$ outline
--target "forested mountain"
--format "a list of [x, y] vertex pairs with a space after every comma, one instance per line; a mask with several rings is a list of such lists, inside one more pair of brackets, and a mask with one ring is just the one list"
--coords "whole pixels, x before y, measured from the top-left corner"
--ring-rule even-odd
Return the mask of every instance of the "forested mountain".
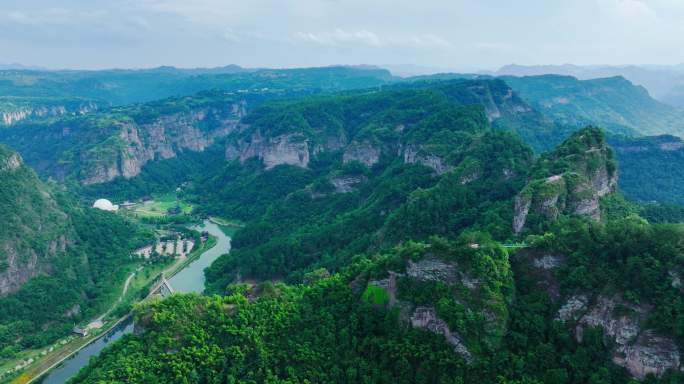
[[[639, 167], [654, 166], [682, 148], [674, 136], [639, 139], [609, 135], [609, 146], [600, 128], [578, 126], [587, 122], [605, 124], [611, 132], [635, 133], [624, 121], [635, 126], [661, 120], [657, 103], [623, 80], [612, 79], [592, 84], [554, 77], [509, 79], [422, 78], [363, 89], [355, 68], [349, 80], [324, 70], [296, 70], [274, 80], [286, 88], [290, 80], [302, 86], [293, 90], [263, 89], [255, 79], [245, 80], [244, 92], [217, 90], [74, 115], [16, 123], [0, 131], [0, 141], [13, 145], [42, 175], [66, 183], [70, 192], [40, 182], [26, 166], [18, 166], [41, 194], [21, 194], [45, 208], [25, 211], [26, 218], [61, 215], [60, 225], [21, 237], [45, 242], [64, 232], [65, 244], [60, 250], [37, 254], [49, 262], [15, 292], [1, 299], [3, 334], [7, 354], [18, 340], [23, 347], [39, 345], [95, 312], [115, 282], [122, 279], [122, 257], [143, 235], [136, 226], [117, 216], [76, 207], [68, 193], [78, 193], [84, 199], [104, 195], [124, 199], [173, 190], [182, 183], [183, 197], [196, 205], [195, 214], [239, 220], [245, 225], [232, 239], [233, 249], [206, 270], [208, 297], [179, 295], [135, 309], [138, 332], [115, 344], [72, 382], [252, 382], [561, 383], [625, 383], [634, 378], [652, 383], [680, 383], [684, 320], [681, 279], [684, 269], [681, 226], [647, 223], [677, 221], [683, 215], [671, 206], [638, 206], [619, 195], [623, 172], [627, 179], [626, 195], [641, 200], [657, 194], [637, 186], [662, 173], [645, 174]], [[545, 108], [542, 99], [573, 98], [572, 108]], [[51, 299], [46, 307], [57, 319], [24, 304], [38, 301], [32, 294]], [[16, 249], [46, 249], [12, 240]], [[634, 105], [628, 110], [617, 108], [623, 97]], [[54, 332], [31, 333], [48, 322]], [[254, 76], [262, 72], [237, 70], [235, 76]], [[347, 91], [324, 93], [320, 87]]]
[[202, 151], [217, 139], [229, 133], [237, 126], [249, 107], [263, 98], [274, 97], [270, 91], [240, 94], [215, 91], [188, 97], [166, 99], [161, 101], [116, 108], [76, 117], [62, 118], [47, 122], [22, 123], [0, 131], [0, 140], [15, 148], [25, 157], [26, 161], [41, 173], [59, 180], [73, 181], [86, 185], [104, 182], [119, 177], [129, 178], [137, 175], [145, 164], [151, 160], [171, 158], [183, 151]]
[[[0, 131], [0, 140], [19, 150], [28, 163], [43, 175], [87, 185], [138, 175], [146, 164], [186, 154], [195, 161], [206, 162], [210, 156], [195, 156], [190, 152], [206, 150], [231, 132], [246, 119], [246, 125], [258, 117], [248, 116], [249, 112], [268, 100], [300, 98], [310, 95], [315, 82], [304, 81], [300, 91], [288, 90], [254, 90], [247, 92], [229, 92], [215, 91], [90, 113], [83, 116], [72, 116], [20, 124]], [[593, 124], [608, 128], [612, 132], [625, 132], [634, 135], [651, 132], [676, 132], [681, 120], [676, 120], [679, 112], [650, 98], [640, 89], [619, 78], [581, 81], [569, 77], [551, 76], [504, 78], [505, 82], [490, 79], [466, 80], [457, 75], [419, 77], [383, 86], [389, 90], [429, 90], [444, 93], [453, 104], [478, 104], [484, 107], [487, 117], [495, 128], [515, 132], [538, 152], [552, 147], [567, 137], [582, 124]], [[641, 152], [619, 151], [618, 157], [626, 176], [622, 179], [627, 195], [641, 201], [677, 202], [676, 177], [639, 171], [645, 158]], [[339, 88], [354, 88], [343, 75], [332, 69], [305, 69], [300, 71], [302, 78], [315, 79], [322, 73], [328, 73], [330, 81], [340, 82]], [[638, 175], [641, 185], [660, 185], [635, 194], [631, 175]], [[677, 160], [669, 156], [668, 163], [656, 170], [674, 166], [672, 175], [676, 174]], [[179, 160], [188, 175], [194, 170]], [[357, 92], [374, 93], [379, 89], [372, 89]], [[19, 106], [21, 98], [10, 98]], [[74, 106], [79, 106], [82, 100], [76, 98]], [[69, 114], [68, 110], [60, 109], [56, 112]], [[131, 198], [131, 189], [123, 193]], [[511, 83], [520, 94], [507, 86]], [[330, 99], [338, 98], [340, 94], [333, 94]], [[349, 70], [356, 74], [363, 69]], [[678, 151], [665, 151], [672, 155]], [[253, 71], [237, 71], [242, 74]]]
[[[221, 138], [227, 136], [241, 126], [259, 124], [263, 126], [270, 123], [259, 121], [263, 112], [247, 113], [266, 101], [287, 98], [305, 97], [310, 91], [286, 91], [256, 90], [248, 92], [207, 91], [196, 95], [115, 108], [82, 116], [61, 118], [46, 122], [21, 123], [0, 131], [0, 140], [18, 150], [30, 165], [44, 175], [61, 180], [71, 180], [86, 185], [109, 181], [117, 177], [129, 178], [138, 175], [142, 167], [149, 161], [174, 157], [184, 151], [202, 151]], [[482, 105], [487, 119], [502, 129], [517, 131], [532, 141], [553, 134], [554, 127], [511, 91], [506, 84], [498, 80], [456, 80], [442, 83], [412, 83], [389, 88], [398, 90], [410, 89], [416, 99], [422, 96], [419, 91], [442, 104], [467, 105]], [[328, 125], [315, 127], [334, 131], [341, 117], [334, 115], [349, 98], [335, 93], [319, 105], [314, 104], [307, 106], [311, 110], [318, 108], [332, 108], [322, 113], [331, 115], [334, 120], [311, 123]], [[352, 92], [348, 95], [377, 93], [378, 103], [383, 103], [384, 93], [376, 89]], [[344, 106], [346, 114], [354, 114], [354, 105]], [[411, 105], [411, 98], [403, 102], [407, 109], [419, 109]], [[314, 150], [313, 146], [323, 144], [311, 141], [309, 149]], [[281, 126], [295, 122], [281, 119]], [[282, 146], [288, 146], [287, 138], [282, 137]], [[314, 133], [328, 134], [311, 131], [307, 139], [312, 139]], [[401, 120], [401, 115], [397, 115], [394, 119]], [[374, 141], [385, 139], [377, 136]]]
[[123, 267], [130, 262], [129, 251], [146, 239], [146, 234], [135, 225], [111, 214], [77, 207], [70, 197], [54, 187], [43, 184], [32, 170], [23, 164], [22, 157], [0, 145], [0, 215], [2, 222], [0, 229], [0, 357], [5, 358], [24, 348], [39, 347], [69, 332], [73, 324], [102, 311], [114, 289], [119, 290], [124, 277]]
[[529, 66], [519, 65], [510, 65], [504, 66], [494, 73], [498, 75], [527, 76], [535, 76], [551, 74], [572, 76], [581, 80], [596, 79], [620, 76], [637, 85], [645, 87], [654, 98], [664, 103], [679, 107], [684, 107], [684, 65], [660, 66], [639, 66], [635, 65], [623, 66], [582, 66], [567, 64], [565, 65]]
[[13, 119], [4, 123], [11, 123], [33, 115], [40, 115], [40, 105], [50, 101], [55, 108], [67, 108], [70, 103], [69, 99], [78, 98], [102, 105], [112, 105], [116, 106], [157, 100], [175, 96], [184, 96], [206, 90], [219, 89], [227, 91], [250, 90], [267, 88], [293, 91], [310, 90], [339, 90], [371, 87], [381, 85], [393, 79], [389, 71], [373, 67], [332, 67], [289, 69], [246, 69], [235, 66], [209, 69], [179, 69], [171, 67], [137, 70], [62, 71], [20, 70], [0, 70], [0, 95], [16, 97], [37, 104], [36, 109], [32, 110], [23, 105], [0, 104], [0, 113], [12, 113]]
[[604, 127], [608, 132], [633, 136], [664, 134], [684, 135], [684, 111], [652, 99], [644, 88], [634, 85], [622, 77], [615, 77], [587, 80], [580, 80], [569, 76], [545, 75], [543, 76], [518, 77], [506, 76], [501, 78], [541, 113], [561, 125], [579, 127], [588, 124], [593, 124]]
[[[683, 379], [680, 373], [684, 306], [679, 278], [684, 271], [681, 226], [653, 225], [615, 209], [605, 216], [583, 202], [618, 198], [613, 191], [617, 171], [600, 129], [588, 128], [576, 133], [553, 152], [535, 161], [531, 150], [515, 136], [492, 129], [483, 106], [454, 106], [442, 92], [401, 91], [351, 96], [338, 106], [325, 98], [265, 106], [244, 129], [234, 133], [227, 140], [229, 163], [223, 173], [204, 184], [204, 189], [225, 192], [202, 197], [205, 210], [244, 219], [247, 225], [234, 239], [235, 250], [219, 259], [207, 272], [210, 291], [223, 297], [177, 296], [136, 309], [137, 334], [125, 337], [79, 374], [72, 382], [210, 382], [215, 381], [445, 383], [626, 383], [633, 377], [653, 383], [677, 383]], [[534, 195], [529, 215], [538, 215], [533, 224], [526, 225], [527, 243], [518, 251], [500, 242], [514, 239], [515, 200]], [[554, 188], [560, 179], [564, 188]], [[551, 185], [546, 191], [539, 182]]]
[[[455, 101], [460, 92], [474, 85], [480, 90], [484, 83], [458, 82], [441, 89], [398, 90], [344, 97], [324, 97], [266, 106], [246, 119], [246, 127], [227, 138], [227, 159], [232, 160], [220, 174], [201, 183], [203, 192], [199, 198], [203, 209], [230, 217], [254, 221], [233, 242], [240, 250], [217, 262], [208, 273], [210, 283], [217, 279], [223, 286], [242, 251], [250, 254], [250, 264], [240, 263], [240, 273], [261, 277], [284, 277], [313, 263], [329, 266], [340, 266], [354, 254], [391, 237], [403, 238], [402, 232], [423, 228], [425, 236], [476, 224], [487, 210], [503, 209], [500, 205], [491, 206], [489, 199], [479, 198], [489, 194], [511, 197], [533, 155], [522, 142], [509, 134], [491, 129], [486, 109], [479, 105], [460, 106]], [[419, 204], [443, 204], [443, 210], [457, 210], [467, 206], [469, 211], [435, 233], [422, 225], [432, 225]], [[436, 194], [443, 198], [415, 195], [413, 203], [397, 211], [418, 187], [426, 194]], [[301, 204], [314, 204], [315, 210], [294, 208]], [[495, 231], [510, 232], [508, 221]]]

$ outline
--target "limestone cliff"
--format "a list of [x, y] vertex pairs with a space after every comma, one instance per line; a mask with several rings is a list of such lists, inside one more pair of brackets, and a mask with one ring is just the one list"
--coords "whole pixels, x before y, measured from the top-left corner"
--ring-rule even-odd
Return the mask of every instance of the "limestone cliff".
[[399, 306], [402, 313], [402, 320], [413, 328], [423, 329], [429, 332], [443, 336], [446, 342], [452, 346], [455, 353], [459, 354], [467, 361], [472, 361], [473, 356], [467, 347], [461, 335], [455, 330], [451, 329], [445, 320], [440, 317], [433, 305], [419, 305], [407, 300], [397, 300], [397, 279], [404, 280], [408, 279], [412, 281], [442, 283], [452, 286], [457, 284], [475, 288], [470, 282], [472, 280], [459, 270], [455, 264], [446, 263], [438, 259], [431, 258], [414, 262], [408, 260], [405, 273], [389, 272], [389, 276], [385, 279], [371, 280], [367, 283], [372, 287], [377, 287], [385, 291], [389, 298], [387, 303], [390, 307]]
[[586, 312], [576, 323], [576, 336], [578, 340], [582, 340], [584, 327], [601, 327], [608, 342], [614, 345], [614, 349], [612, 358], [615, 363], [626, 368], [634, 377], [642, 379], [649, 374], [660, 376], [668, 370], [679, 370], [681, 366], [681, 354], [674, 340], [667, 336], [658, 334], [653, 330], [646, 328], [645, 323], [646, 317], [651, 308], [647, 305], [631, 303], [618, 296], [612, 297], [598, 296], [591, 307], [581, 309]]
[[[408, 88], [405, 84], [390, 91], [367, 92], [359, 95], [311, 98], [275, 104], [253, 110], [241, 123], [239, 129], [227, 140], [226, 155], [227, 160], [239, 159], [242, 163], [251, 158], [261, 159], [267, 169], [283, 164], [306, 167], [314, 157], [324, 154], [339, 153], [344, 164], [358, 162], [370, 169], [378, 164], [399, 159], [406, 164], [420, 164], [432, 169], [436, 175], [441, 175], [457, 166], [462, 157], [453, 153], [466, 151], [473, 136], [491, 127], [489, 123], [514, 119], [528, 119], [533, 112], [504, 82], [496, 80], [460, 80], [437, 85], [417, 83]], [[474, 180], [480, 175], [475, 172], [464, 177], [464, 183]]]
[[81, 153], [81, 161], [86, 165], [79, 175], [80, 182], [85, 185], [100, 183], [119, 177], [129, 178], [138, 175], [145, 164], [149, 161], [174, 157], [178, 152], [183, 150], [202, 151], [214, 143], [216, 139], [227, 135], [235, 129], [245, 112], [243, 103], [238, 102], [225, 105], [221, 108], [211, 107], [199, 108], [167, 115], [163, 115], [149, 122], [141, 123], [134, 121], [115, 121], [116, 133], [111, 140], [113, 144], [96, 156], [92, 150]]
[[424, 152], [420, 147], [409, 145], [403, 151], [403, 157], [404, 163], [411, 164], [421, 164], [433, 169], [436, 174], [440, 175], [452, 169], [454, 167], [448, 164], [440, 157], [434, 154]]
[[11, 125], [27, 119], [50, 117], [57, 117], [65, 115], [82, 115], [98, 109], [100, 105], [94, 101], [82, 100], [63, 100], [47, 101], [38, 99], [34, 101], [30, 98], [0, 98], [0, 125]]
[[[506, 288], [512, 282], [506, 253], [491, 243], [483, 244], [475, 243], [476, 239], [464, 238], [457, 242], [429, 244], [416, 244], [399, 247], [399, 252], [404, 256], [399, 260], [385, 261], [392, 269], [368, 279], [362, 297], [379, 305], [397, 309], [400, 321], [409, 326], [442, 336], [447, 344], [468, 363], [474, 361], [484, 345], [495, 347], [504, 335], [508, 314], [504, 303], [508, 300]], [[480, 262], [490, 263], [487, 272], [474, 265]], [[365, 276], [359, 276], [353, 284], [357, 285]], [[473, 320], [468, 327], [466, 318]]]
[[587, 216], [596, 221], [601, 219], [599, 199], [615, 190], [617, 183], [617, 171], [611, 150], [605, 143], [603, 134], [599, 129], [590, 127], [575, 133], [553, 152], [542, 157], [537, 163], [531, 174], [532, 178], [516, 198], [514, 210], [513, 228], [516, 233], [520, 233], [526, 225], [531, 222], [536, 226], [546, 220], [555, 220], [560, 214], [574, 214]]
[[28, 120], [0, 130], [0, 140], [17, 150], [30, 166], [43, 175], [59, 180], [71, 179], [85, 185], [106, 182], [118, 177], [130, 178], [139, 174], [143, 166], [150, 161], [170, 158], [182, 151], [202, 151], [234, 130], [246, 113], [247, 99], [253, 96], [215, 91], [188, 97], [172, 98], [154, 102], [114, 108], [80, 115], [70, 114], [44, 121]]
[[678, 370], [682, 368], [682, 360], [681, 353], [674, 339], [667, 335], [659, 334], [648, 325], [647, 318], [653, 307], [645, 303], [638, 304], [627, 300], [618, 294], [610, 295], [580, 292], [562, 298], [560, 292], [560, 283], [557, 278], [556, 272], [567, 265], [565, 256], [540, 250], [529, 249], [520, 252], [517, 257], [531, 267], [527, 272], [537, 280], [538, 286], [549, 294], [560, 306], [554, 319], [566, 324], [573, 329], [576, 339], [581, 342], [587, 327], [597, 327], [603, 329], [605, 345], [612, 347], [612, 358], [613, 362], [627, 369], [632, 376], [642, 380], [648, 374], [660, 376], [668, 370]]
[[248, 140], [242, 141], [235, 145], [229, 145], [226, 149], [226, 156], [227, 160], [239, 159], [242, 162], [254, 157], [258, 158], [262, 160], [266, 169], [270, 169], [278, 165], [285, 164], [303, 167], [307, 167], [310, 159], [310, 150], [308, 140], [302, 136], [297, 134], [287, 134], [268, 138], [264, 138], [258, 130]]

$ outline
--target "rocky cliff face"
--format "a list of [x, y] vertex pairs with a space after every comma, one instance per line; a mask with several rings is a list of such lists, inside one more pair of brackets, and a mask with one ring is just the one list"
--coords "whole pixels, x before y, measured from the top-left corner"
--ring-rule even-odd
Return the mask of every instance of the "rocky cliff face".
[[239, 159], [242, 163], [251, 158], [258, 158], [262, 160], [266, 169], [270, 169], [278, 165], [285, 164], [298, 166], [306, 168], [310, 160], [310, 149], [308, 140], [301, 135], [295, 134], [289, 134], [268, 138], [264, 138], [258, 130], [252, 135], [248, 141], [241, 141], [236, 144], [231, 144], [226, 147], [226, 156], [227, 160]]
[[524, 250], [518, 257], [525, 260], [533, 267], [532, 272], [536, 277], [540, 288], [544, 290], [555, 300], [559, 300], [560, 307], [554, 319], [565, 323], [573, 328], [577, 340], [582, 341], [586, 327], [598, 327], [604, 329], [605, 345], [612, 346], [613, 353], [612, 358], [616, 364], [626, 368], [634, 377], [642, 379], [649, 374], [660, 376], [668, 370], [678, 370], [682, 368], [681, 353], [673, 339], [665, 335], [660, 335], [646, 326], [646, 317], [652, 309], [649, 305], [632, 303], [617, 295], [610, 296], [587, 293], [576, 293], [562, 300], [559, 291], [559, 283], [554, 272], [565, 265], [565, 256], [532, 250]]
[[[140, 124], [128, 121], [114, 123], [117, 127], [116, 144], [98, 156], [94, 156], [91, 151], [82, 153], [82, 161], [88, 165], [79, 177], [81, 183], [85, 185], [107, 182], [117, 177], [131, 178], [139, 174], [143, 166], [150, 161], [174, 157], [181, 150], [202, 151], [214, 143], [217, 138], [226, 136], [235, 130], [245, 113], [244, 104], [237, 102], [229, 105], [225, 108], [201, 108], [189, 111], [162, 116], [149, 123]], [[270, 155], [277, 157], [277, 153]]]
[[424, 153], [416, 146], [408, 145], [403, 152], [403, 157], [404, 163], [411, 164], [421, 164], [433, 169], [436, 174], [440, 175], [454, 168], [445, 162], [442, 158], [433, 154]]
[[71, 102], [62, 104], [44, 105], [37, 105], [11, 106], [4, 108], [6, 110], [0, 110], [0, 125], [11, 125], [24, 120], [32, 118], [55, 117], [66, 115], [82, 115], [98, 109], [100, 105], [91, 101], [84, 101], [82, 102]]
[[586, 216], [597, 221], [601, 219], [599, 203], [600, 198], [614, 191], [617, 184], [617, 172], [610, 148], [606, 146], [601, 131], [594, 128], [586, 128], [576, 133], [555, 151], [540, 159], [532, 173], [533, 178], [515, 199], [513, 227], [515, 233], [520, 233], [528, 222], [529, 217], [533, 215], [535, 224], [548, 220], [555, 220], [560, 214], [574, 214]]
[[367, 180], [367, 177], [362, 175], [361, 176], [355, 175], [350, 175], [346, 176], [335, 177], [330, 179], [330, 184], [332, 184], [334, 188], [336, 193], [347, 193], [351, 192], [355, 190], [357, 186], [363, 183]]
[[441, 335], [445, 338], [446, 342], [453, 346], [454, 352], [462, 356], [466, 361], [471, 362], [472, 360], [472, 355], [461, 339], [459, 335], [451, 330], [445, 321], [439, 318], [434, 307], [417, 306], [410, 315], [409, 322], [412, 327], [427, 330], [427, 331]]
[[684, 143], [681, 138], [668, 135], [663, 135], [661, 136], [657, 136], [637, 138], [613, 138], [609, 139], [609, 144], [615, 149], [617, 156], [637, 153], [654, 152], [673, 152], [684, 148]]
[[311, 158], [325, 152], [340, 152], [344, 164], [358, 162], [370, 168], [384, 160], [402, 159], [405, 164], [421, 164], [434, 170], [438, 176], [456, 167], [450, 161], [459, 157], [448, 155], [453, 151], [467, 149], [468, 136], [490, 128], [490, 122], [522, 117], [535, 112], [503, 82], [498, 80], [449, 81], [443, 84], [415, 84], [411, 87], [403, 86], [388, 91], [372, 92], [363, 95], [313, 98], [300, 102], [284, 103], [254, 110], [245, 120], [238, 133], [227, 144], [225, 157], [242, 161], [251, 158], [260, 158], [269, 169], [281, 163], [306, 167]]
[[52, 273], [52, 267], [49, 262], [49, 259], [59, 252], [65, 252], [67, 244], [67, 239], [66, 235], [62, 235], [54, 239], [50, 240], [47, 246], [47, 252], [39, 255], [38, 251], [31, 249], [19, 249], [18, 245], [10, 240], [3, 243], [0, 249], [5, 256], [4, 265], [4, 270], [0, 272], [0, 296], [17, 291], [20, 287], [30, 279], [37, 276]]
[[[674, 340], [662, 335], [658, 335], [655, 331], [644, 328], [645, 318], [650, 309], [648, 306], [631, 303], [619, 297], [611, 297], [599, 296], [588, 310], [579, 320], [576, 327], [576, 336], [578, 340], [582, 339], [584, 327], [599, 327], [603, 329], [605, 336], [610, 343], [615, 343], [613, 361], [617, 364], [626, 368], [634, 377], [642, 379], [649, 374], [660, 376], [668, 370], [679, 370], [681, 366], [681, 355]], [[618, 306], [621, 310], [617, 311]]]
[[[425, 253], [419, 260], [409, 258], [399, 262], [391, 262], [393, 266], [403, 265], [401, 269], [387, 271], [385, 278], [368, 279], [365, 292], [373, 292], [379, 289], [385, 293], [379, 296], [387, 299], [379, 304], [398, 309], [400, 321], [409, 326], [442, 336], [447, 344], [467, 362], [472, 362], [476, 357], [475, 350], [479, 350], [482, 344], [495, 345], [503, 333], [507, 314], [497, 309], [502, 304], [501, 285], [501, 281], [494, 285], [486, 278], [481, 276], [473, 269], [453, 260], [445, 260], [440, 252], [430, 252], [430, 248], [424, 248]], [[478, 319], [478, 327], [477, 336], [457, 323], [444, 308], [450, 305], [454, 308], [458, 308], [469, 317]], [[426, 301], [414, 296], [414, 290], [430, 290], [439, 287], [444, 294], [434, 302]], [[458, 244], [458, 246], [473, 252], [473, 258], [479, 251], [479, 244]], [[359, 276], [352, 284], [358, 285], [363, 276]]]
[[379, 280], [369, 280], [368, 285], [383, 289], [387, 294], [389, 299], [387, 303], [390, 307], [399, 306], [403, 321], [410, 326], [443, 336], [446, 342], [452, 346], [455, 353], [459, 354], [468, 362], [472, 361], [473, 357], [462, 338], [459, 334], [450, 328], [446, 321], [439, 317], [435, 308], [431, 306], [417, 305], [411, 302], [397, 299], [397, 278], [406, 278], [418, 281], [442, 282], [452, 286], [458, 283], [469, 280], [464, 273], [460, 272], [454, 264], [446, 263], [437, 259], [427, 259], [416, 262], [408, 261], [406, 273], [389, 272], [389, 277]]

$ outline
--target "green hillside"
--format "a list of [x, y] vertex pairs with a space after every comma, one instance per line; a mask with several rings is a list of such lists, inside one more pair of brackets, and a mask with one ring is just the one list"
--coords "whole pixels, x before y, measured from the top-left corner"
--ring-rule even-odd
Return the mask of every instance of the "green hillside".
[[680, 135], [684, 134], [684, 111], [652, 99], [644, 88], [634, 85], [622, 77], [616, 77], [588, 80], [579, 80], [569, 76], [545, 75], [541, 76], [517, 77], [508, 76], [500, 77], [506, 82], [538, 111], [561, 125], [577, 127], [591, 124], [603, 127], [610, 133], [634, 136], [665, 134]]
[[[674, 357], [684, 341], [684, 305], [680, 290], [670, 277], [684, 272], [681, 225], [651, 225], [639, 217], [613, 209], [599, 220], [587, 211], [559, 210], [542, 225], [529, 227], [522, 250], [511, 243], [522, 240], [513, 235], [514, 198], [527, 190], [526, 181], [566, 172], [568, 194], [597, 193], [601, 184], [590, 190], [581, 182], [570, 184], [573, 174], [582, 176], [586, 182], [614, 165], [600, 129], [583, 129], [548, 155], [535, 162], [529, 149], [515, 137], [492, 130], [484, 118], [475, 126], [456, 119], [443, 126], [431, 119], [428, 98], [411, 104], [426, 106], [401, 117], [411, 121], [397, 138], [398, 142], [429, 143], [431, 135], [459, 134], [461, 146], [441, 156], [459, 161], [441, 174], [428, 165], [407, 163], [402, 155], [390, 151], [369, 167], [357, 160], [344, 163], [345, 149], [319, 152], [307, 165], [281, 164], [265, 170], [263, 160], [237, 158], [207, 190], [225, 188], [220, 198], [206, 197], [207, 210], [246, 219], [246, 227], [236, 234], [233, 252], [220, 258], [207, 272], [210, 291], [221, 296], [176, 296], [135, 309], [139, 332], [113, 345], [74, 378], [72, 383], [121, 382], [243, 382], [512, 383], [628, 383], [632, 376], [650, 383], [676, 383], [682, 380]], [[377, 108], [377, 94], [358, 98], [355, 111], [372, 101], [374, 113], [361, 114], [374, 128], [383, 126], [383, 114], [408, 94], [387, 93], [388, 102]], [[642, 360], [656, 376], [647, 376], [632, 365], [635, 357], [617, 358], [632, 350], [649, 350], [657, 360]], [[634, 339], [622, 339], [610, 326], [616, 320], [637, 328]], [[353, 177], [352, 189], [341, 191], [330, 179]], [[307, 124], [286, 124], [272, 134], [290, 134]], [[338, 132], [368, 132], [365, 128], [345, 130], [356, 126], [344, 121]], [[274, 117], [283, 112], [277, 109], [262, 112], [261, 118]], [[460, 113], [482, 113], [481, 107], [467, 107]], [[430, 132], [419, 141], [411, 141], [414, 135]], [[363, 140], [371, 140], [379, 132], [374, 129]], [[609, 191], [602, 200], [620, 197]], [[305, 112], [313, 100], [300, 104]], [[311, 122], [307, 112], [298, 116]]]
[[[232, 249], [206, 269], [206, 295], [176, 295], [135, 308], [137, 332], [114, 344], [80, 373], [72, 382], [226, 382], [535, 383], [680, 383], [681, 353], [684, 342], [684, 308], [680, 280], [684, 272], [681, 225], [663, 223], [681, 221], [682, 213], [668, 205], [641, 206], [622, 198], [618, 185], [624, 163], [628, 185], [649, 180], [640, 167], [648, 163], [632, 153], [678, 152], [677, 139], [605, 139], [602, 128], [580, 127], [537, 109], [500, 79], [420, 80], [374, 88], [322, 94], [260, 90], [236, 93], [213, 91], [51, 121], [19, 124], [0, 133], [0, 139], [12, 142], [46, 175], [60, 176], [84, 198], [106, 194], [124, 199], [181, 188], [182, 197], [196, 207], [195, 214], [238, 220], [244, 225], [232, 239]], [[96, 222], [89, 231], [77, 225], [82, 209], [64, 210], [73, 224], [67, 228], [81, 239], [117, 232], [126, 221]], [[103, 254], [87, 251], [102, 241], [81, 241], [83, 255], [102, 255], [102, 268], [114, 277], [121, 266]], [[33, 279], [10, 297], [33, 302], [24, 287], [32, 287]], [[54, 279], [68, 279], [80, 264], [63, 263], [69, 277], [47, 274]], [[529, 144], [542, 148], [560, 142], [553, 150], [536, 156]], [[76, 298], [81, 280], [71, 279], [67, 285]], [[88, 269], [82, 276], [102, 276]]]
[[0, 359], [10, 358], [22, 349], [41, 347], [69, 333], [74, 324], [93, 317], [107, 308], [114, 294], [119, 293], [126, 273], [125, 268], [131, 262], [130, 251], [149, 238], [138, 226], [106, 212], [81, 208], [55, 186], [43, 184], [32, 170], [23, 164], [19, 155], [0, 145], [0, 214], [3, 224], [0, 228]]

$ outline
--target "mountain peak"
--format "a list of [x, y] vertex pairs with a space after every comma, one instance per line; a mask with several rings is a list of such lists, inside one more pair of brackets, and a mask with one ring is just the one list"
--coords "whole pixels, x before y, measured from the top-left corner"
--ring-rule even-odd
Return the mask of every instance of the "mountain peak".
[[540, 158], [531, 174], [532, 178], [515, 199], [515, 214], [513, 224], [514, 232], [519, 233], [527, 226], [543, 227], [548, 220], [555, 220], [562, 214], [586, 216], [597, 221], [601, 219], [599, 199], [615, 190], [617, 183], [617, 169], [612, 150], [606, 145], [603, 130], [590, 126], [574, 133], [552, 152], [544, 155]]

